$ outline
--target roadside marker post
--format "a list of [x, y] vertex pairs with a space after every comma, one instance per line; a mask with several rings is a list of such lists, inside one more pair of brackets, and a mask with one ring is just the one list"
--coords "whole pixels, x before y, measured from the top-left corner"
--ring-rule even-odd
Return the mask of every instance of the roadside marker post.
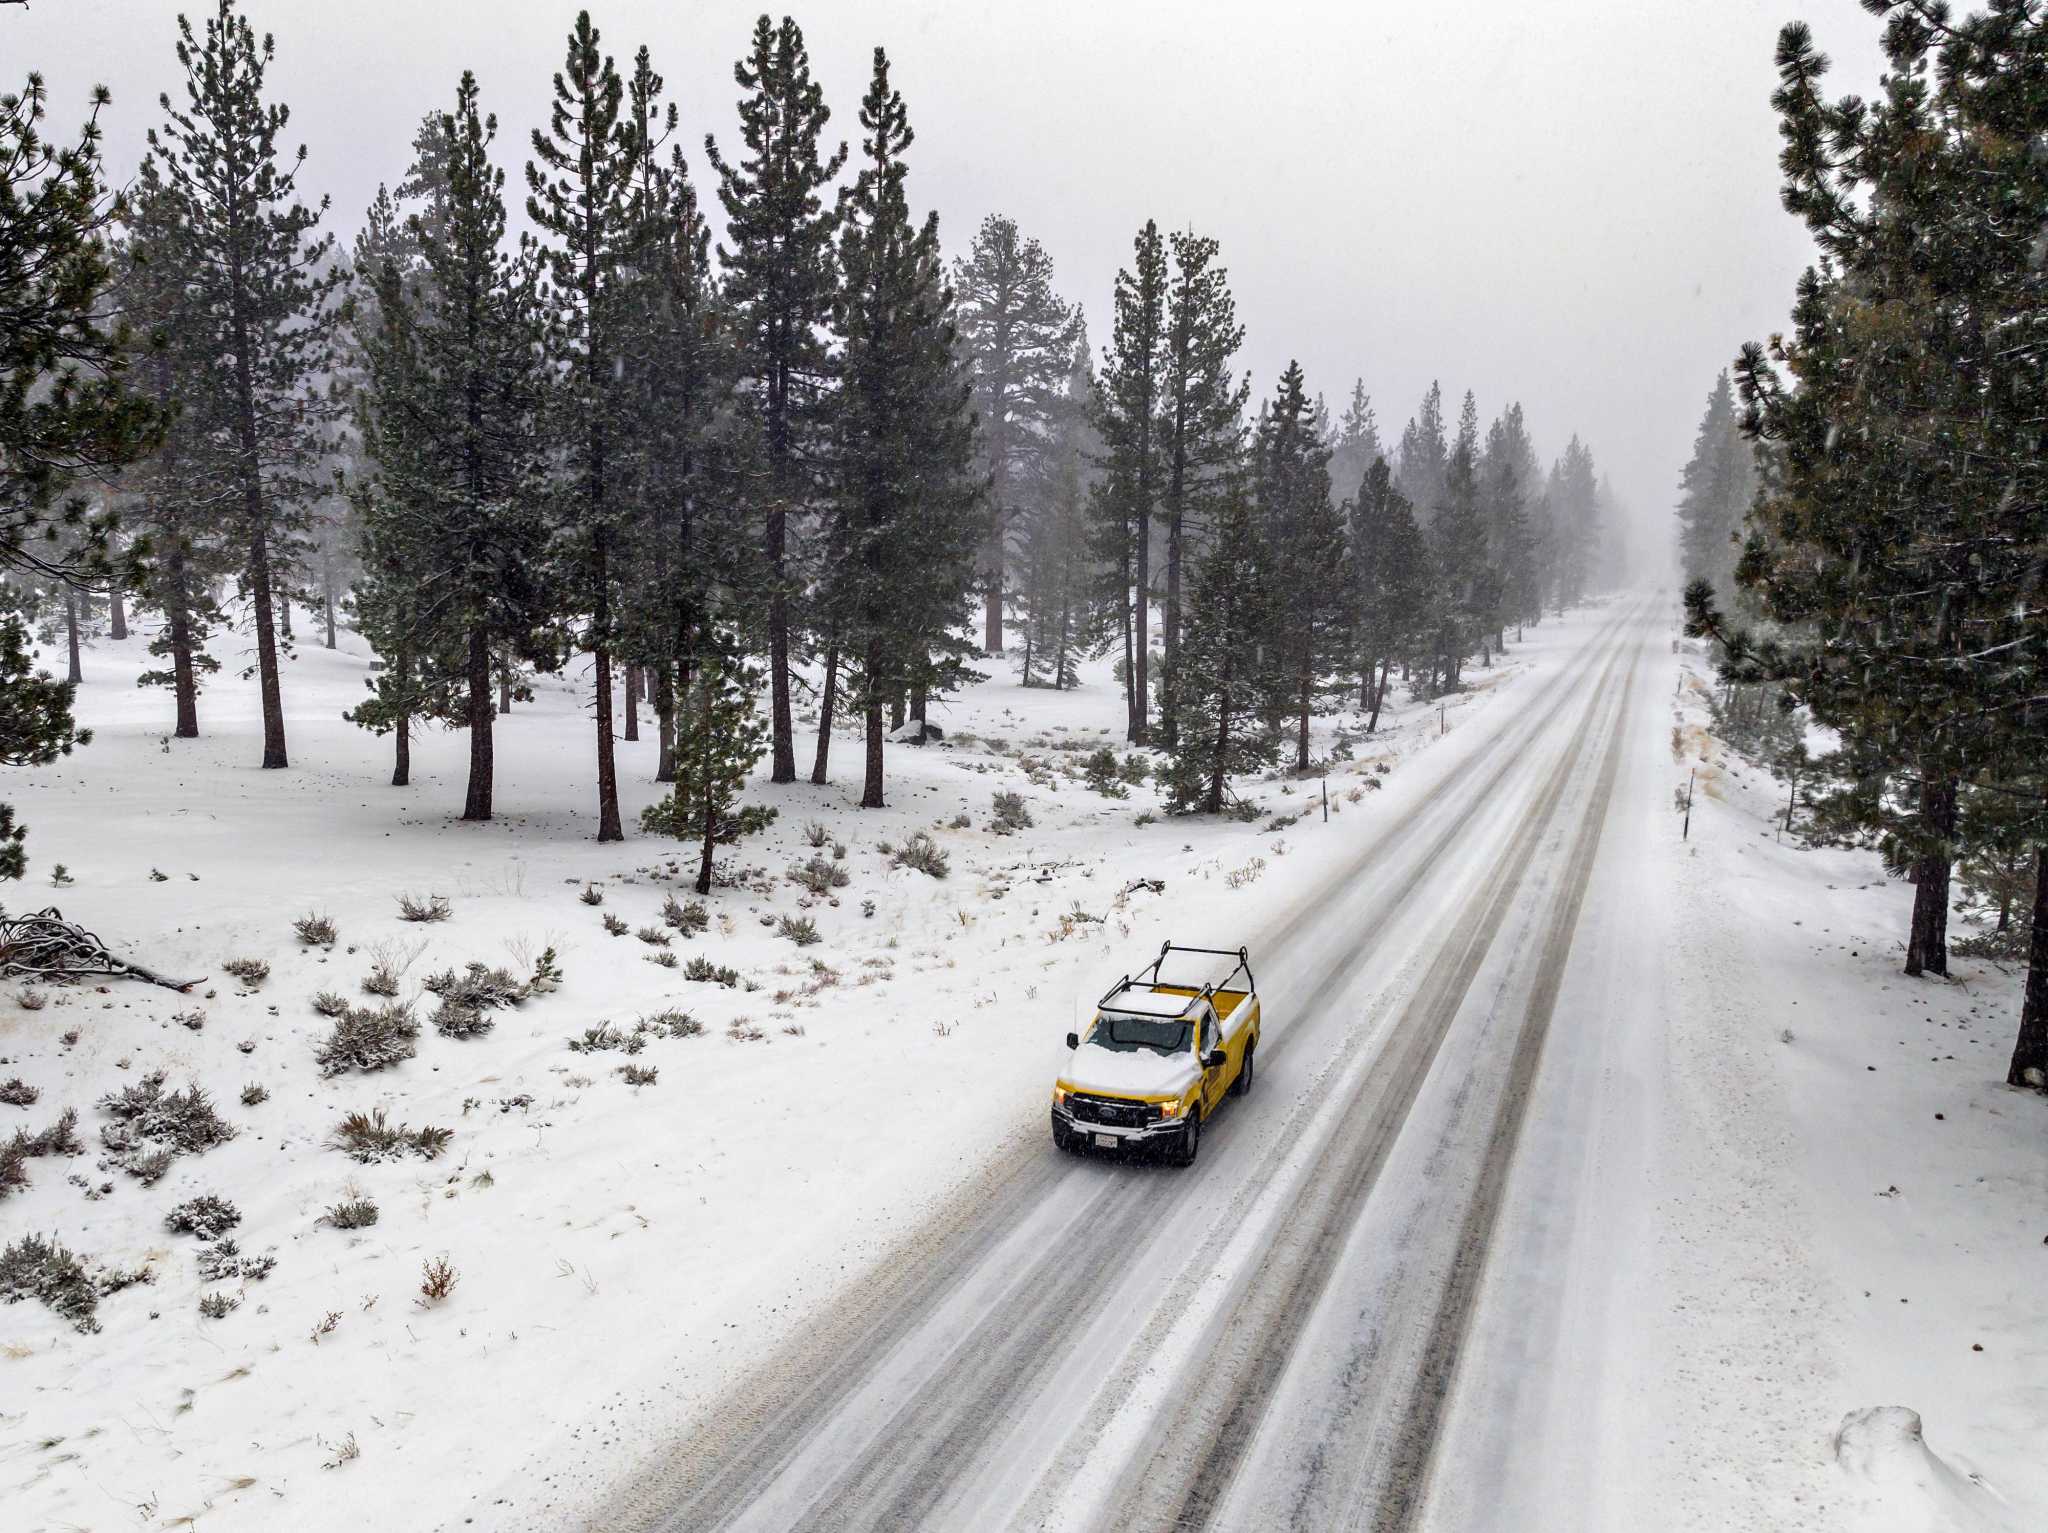
[[1688, 790], [1686, 800], [1684, 823], [1682, 831], [1682, 840], [1689, 840], [1689, 824], [1697, 772], [1696, 766], [1689, 775]]

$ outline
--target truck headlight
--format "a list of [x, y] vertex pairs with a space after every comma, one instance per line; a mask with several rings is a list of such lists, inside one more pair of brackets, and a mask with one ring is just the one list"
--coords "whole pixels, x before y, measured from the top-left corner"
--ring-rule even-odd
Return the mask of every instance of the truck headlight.
[[1183, 1109], [1183, 1102], [1175, 1100], [1156, 1104], [1162, 1118], [1173, 1118], [1179, 1116]]
[[1065, 1106], [1070, 1094], [1069, 1089], [1057, 1084], [1053, 1089], [1052, 1094], [1053, 1103], [1057, 1106]]

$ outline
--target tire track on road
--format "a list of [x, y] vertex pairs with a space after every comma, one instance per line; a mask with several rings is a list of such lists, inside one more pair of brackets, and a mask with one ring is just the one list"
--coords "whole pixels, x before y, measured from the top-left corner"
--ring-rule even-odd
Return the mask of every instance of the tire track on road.
[[1170, 1528], [1207, 1528], [1238, 1470], [1310, 1313], [1319, 1299], [1444, 1041], [1587, 751], [1590, 726], [1608, 701], [1621, 650], [1609, 660], [1568, 746], [1545, 782], [1539, 798], [1434, 960], [1397, 1030], [1341, 1109], [1346, 1121], [1360, 1125], [1331, 1155], [1276, 1235], [1239, 1301], [1218, 1324], [1216, 1351], [1197, 1369], [1206, 1390], [1157, 1432], [1155, 1450], [1126, 1473], [1114, 1526], [1127, 1533], [1158, 1527], [1161, 1486], [1178, 1486]]

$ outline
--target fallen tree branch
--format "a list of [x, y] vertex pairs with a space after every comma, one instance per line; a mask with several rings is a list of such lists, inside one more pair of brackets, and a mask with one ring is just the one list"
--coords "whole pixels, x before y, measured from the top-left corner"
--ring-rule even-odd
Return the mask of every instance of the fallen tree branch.
[[0, 977], [53, 981], [90, 976], [132, 977], [182, 993], [202, 981], [198, 979], [179, 981], [114, 955], [96, 935], [74, 922], [66, 921], [54, 906], [28, 916], [11, 916], [0, 911]]

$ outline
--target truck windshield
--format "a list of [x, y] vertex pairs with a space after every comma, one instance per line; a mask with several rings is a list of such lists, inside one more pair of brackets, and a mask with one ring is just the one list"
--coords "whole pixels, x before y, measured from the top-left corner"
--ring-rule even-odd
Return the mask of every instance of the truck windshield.
[[1113, 1051], [1132, 1052], [1143, 1049], [1165, 1054], [1184, 1052], [1191, 1047], [1191, 1025], [1188, 1021], [1172, 1019], [1152, 1019], [1102, 1014], [1089, 1040], [1096, 1045]]

